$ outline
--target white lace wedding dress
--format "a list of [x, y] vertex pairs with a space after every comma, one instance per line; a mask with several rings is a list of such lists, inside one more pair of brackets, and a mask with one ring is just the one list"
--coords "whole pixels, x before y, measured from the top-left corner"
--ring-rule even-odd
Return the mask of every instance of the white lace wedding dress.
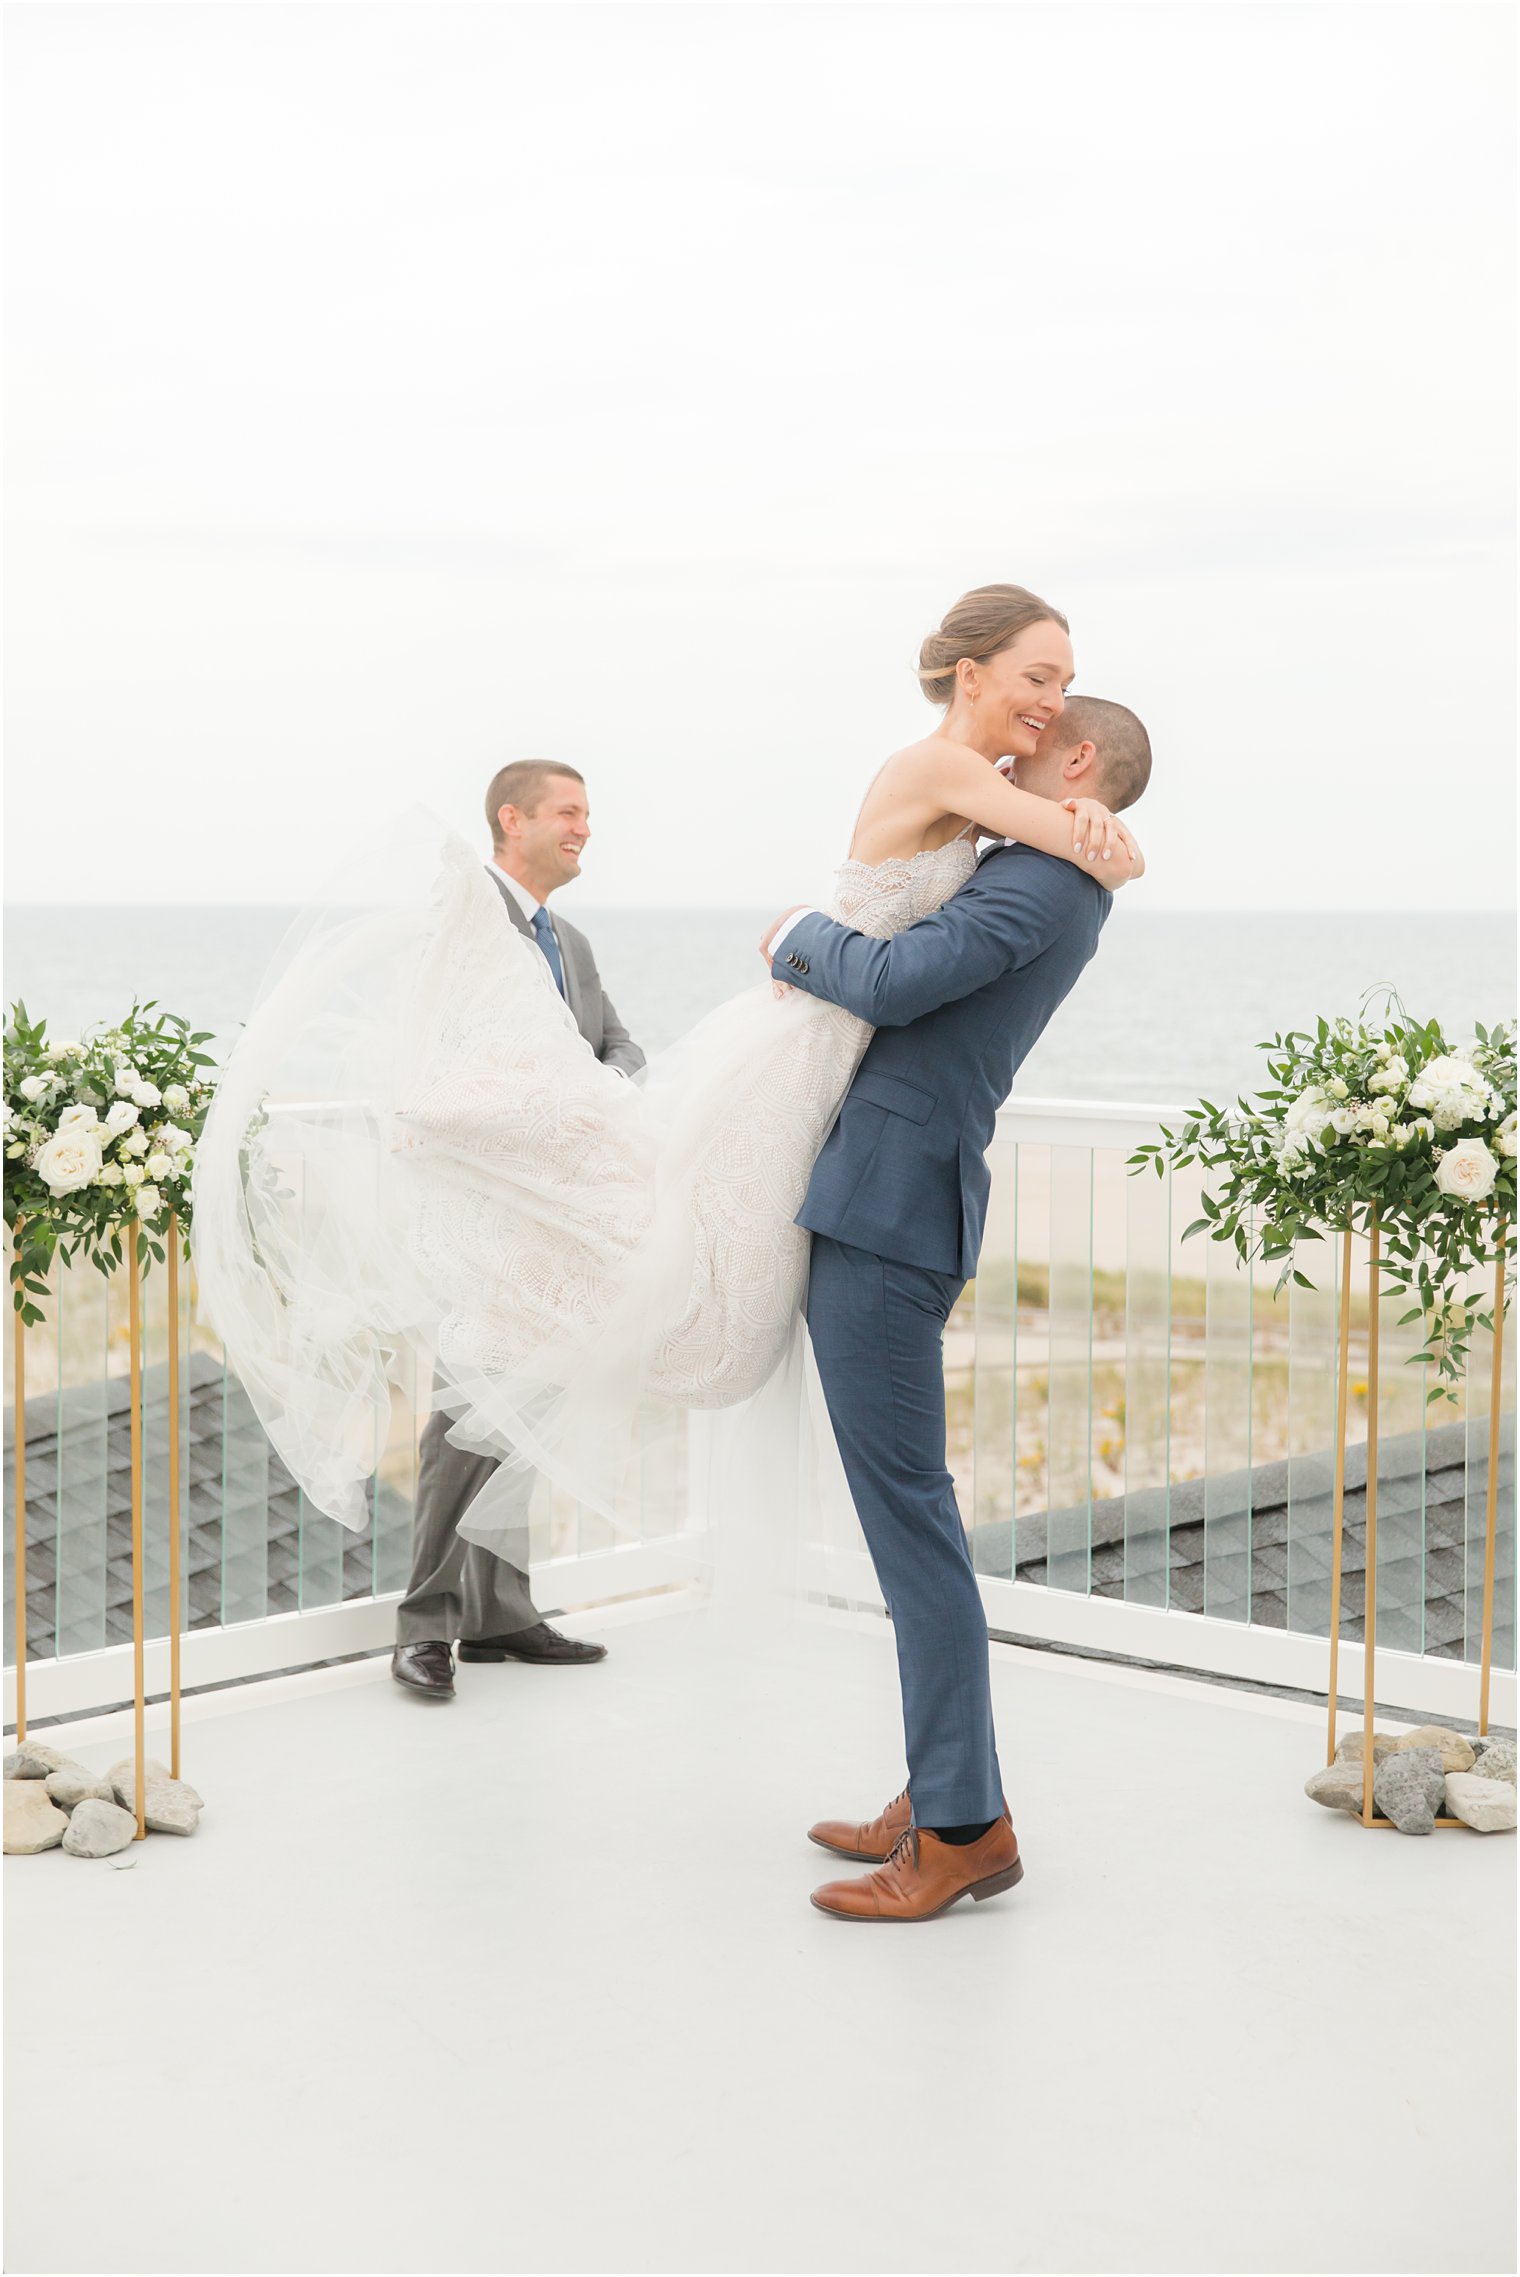
[[[637, 1525], [637, 1468], [654, 1432], [696, 1411], [749, 1404], [799, 1351], [809, 1238], [792, 1222], [871, 1030], [839, 1007], [765, 982], [721, 1005], [632, 1082], [601, 1065], [581, 1038], [536, 945], [517, 932], [476, 854], [414, 817], [402, 866], [369, 863], [349, 893], [296, 930], [230, 1060], [197, 1154], [193, 1236], [202, 1304], [278, 1450], [313, 1504], [352, 1527], [368, 1522], [367, 1486], [390, 1418], [390, 1380], [432, 1365], [458, 1441], [533, 1467], [618, 1525]], [[861, 932], [884, 938], [940, 908], [976, 866], [971, 838], [908, 859], [841, 867], [831, 913]], [[497, 1548], [520, 1518], [487, 1488], [461, 1530]]]

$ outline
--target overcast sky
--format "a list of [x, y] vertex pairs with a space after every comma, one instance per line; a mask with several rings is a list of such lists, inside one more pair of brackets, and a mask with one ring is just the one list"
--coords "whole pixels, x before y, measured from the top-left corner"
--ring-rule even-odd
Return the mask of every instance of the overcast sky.
[[23, 900], [299, 900], [365, 830], [419, 799], [471, 830], [493, 767], [522, 755], [562, 756], [590, 776], [595, 830], [581, 903], [780, 904], [820, 891], [874, 767], [933, 721], [911, 675], [919, 640], [963, 588], [996, 578], [1032, 584], [1071, 616], [1081, 687], [1134, 704], [1154, 733], [1156, 786], [1134, 818], [1150, 857], [1147, 904], [1449, 908], [1507, 904], [1512, 870], [1513, 11], [1502, 5], [1263, 4], [789, 5], [127, 4], [8, 7], [8, 887]]

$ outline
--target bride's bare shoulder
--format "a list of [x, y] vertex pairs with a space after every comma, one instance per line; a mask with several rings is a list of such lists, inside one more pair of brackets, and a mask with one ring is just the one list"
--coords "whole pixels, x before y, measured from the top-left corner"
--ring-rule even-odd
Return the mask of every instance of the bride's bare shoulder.
[[918, 777], [942, 767], [948, 762], [981, 757], [971, 746], [941, 733], [932, 733], [892, 753], [881, 771], [884, 776], [890, 771], [901, 777]]

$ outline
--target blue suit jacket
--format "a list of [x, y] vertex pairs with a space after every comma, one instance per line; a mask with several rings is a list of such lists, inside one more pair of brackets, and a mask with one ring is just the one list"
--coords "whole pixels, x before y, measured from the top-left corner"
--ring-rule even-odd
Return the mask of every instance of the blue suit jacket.
[[1093, 954], [1111, 906], [1111, 893], [1073, 864], [1025, 846], [994, 849], [942, 910], [888, 940], [874, 940], [817, 914], [798, 921], [772, 968], [776, 978], [849, 1009], [877, 1029], [814, 1169], [798, 1225], [878, 1255], [965, 1279], [974, 1273], [982, 1238], [990, 1177], [985, 1155], [1015, 1072]]

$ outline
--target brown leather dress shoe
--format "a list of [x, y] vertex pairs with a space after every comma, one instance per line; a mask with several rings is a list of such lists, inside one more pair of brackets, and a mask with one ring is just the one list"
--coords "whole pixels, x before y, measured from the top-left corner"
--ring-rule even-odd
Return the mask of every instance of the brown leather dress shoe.
[[977, 1842], [958, 1846], [911, 1826], [903, 1832], [886, 1863], [861, 1879], [832, 1882], [812, 1892], [812, 1905], [839, 1918], [868, 1921], [922, 1921], [937, 1917], [968, 1895], [978, 1902], [1013, 1887], [1022, 1877], [1023, 1870], [1011, 1824], [1003, 1817]]
[[461, 1662], [499, 1662], [509, 1659], [543, 1665], [585, 1665], [607, 1658], [607, 1647], [598, 1643], [571, 1638], [555, 1630], [546, 1622], [540, 1622], [508, 1635], [461, 1641], [458, 1648]]
[[808, 1830], [808, 1839], [823, 1848], [863, 1863], [877, 1864], [885, 1862], [900, 1836], [911, 1822], [911, 1802], [906, 1788], [887, 1805], [875, 1819], [862, 1823], [820, 1821]]
[[435, 1698], [452, 1698], [454, 1694], [454, 1670], [451, 1649], [445, 1640], [429, 1640], [416, 1643], [398, 1644], [393, 1653], [391, 1671], [393, 1678], [409, 1690], [420, 1695]]

